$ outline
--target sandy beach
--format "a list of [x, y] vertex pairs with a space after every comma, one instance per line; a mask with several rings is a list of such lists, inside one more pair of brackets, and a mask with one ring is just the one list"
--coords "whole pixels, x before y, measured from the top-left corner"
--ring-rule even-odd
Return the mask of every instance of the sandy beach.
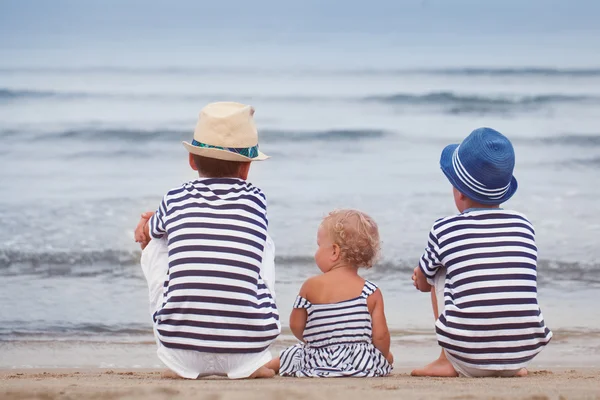
[[392, 376], [385, 378], [359, 379], [297, 379], [276, 377], [272, 379], [232, 381], [216, 378], [212, 378], [194, 381], [163, 379], [159, 370], [114, 370], [91, 369], [87, 370], [51, 370], [51, 372], [38, 370], [4, 370], [0, 372], [0, 398], [7, 400], [18, 399], [96, 399], [100, 400], [117, 399], [212, 399], [310, 399], [347, 400], [371, 398], [376, 399], [473, 399], [477, 398], [512, 399], [600, 399], [600, 369], [574, 369], [532, 370], [527, 378], [493, 378], [475, 379], [453, 378], [448, 379], [434, 378], [414, 378], [409, 376], [409, 370], [395, 371]]
[[[161, 373], [164, 369], [156, 357], [155, 345], [149, 336], [147, 341], [115, 339], [101, 341], [39, 340], [0, 342], [0, 399], [94, 399], [103, 400], [124, 398], [129, 399], [308, 399], [347, 400], [371, 398], [376, 399], [460, 399], [464, 398], [525, 399], [600, 399], [600, 335], [596, 332], [577, 332], [556, 330], [553, 342], [530, 364], [530, 376], [523, 378], [450, 379], [416, 378], [408, 376], [411, 370], [432, 360], [440, 353], [432, 332], [394, 332], [392, 336], [392, 350], [396, 357], [395, 368], [391, 377], [370, 379], [297, 379], [277, 377], [273, 379], [257, 381], [231, 381], [215, 378], [194, 381], [161, 379]], [[273, 355], [295, 342], [286, 330], [273, 349]]]

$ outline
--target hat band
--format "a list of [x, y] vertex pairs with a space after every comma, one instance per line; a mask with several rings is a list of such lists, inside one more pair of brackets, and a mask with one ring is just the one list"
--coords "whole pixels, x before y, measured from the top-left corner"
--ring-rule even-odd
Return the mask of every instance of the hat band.
[[453, 153], [452, 161], [454, 169], [460, 181], [471, 190], [474, 192], [487, 197], [493, 200], [500, 199], [506, 194], [510, 186], [510, 181], [505, 187], [494, 189], [488, 189], [487, 186], [473, 178], [464, 167], [460, 160], [458, 152], [460, 146], [458, 146]]
[[242, 155], [249, 158], [255, 158], [258, 156], [259, 152], [258, 148], [258, 144], [254, 146], [245, 148], [241, 148], [225, 147], [211, 145], [200, 142], [193, 139], [191, 143], [194, 146], [202, 148], [211, 148], [215, 149], [228, 151], [233, 153]]

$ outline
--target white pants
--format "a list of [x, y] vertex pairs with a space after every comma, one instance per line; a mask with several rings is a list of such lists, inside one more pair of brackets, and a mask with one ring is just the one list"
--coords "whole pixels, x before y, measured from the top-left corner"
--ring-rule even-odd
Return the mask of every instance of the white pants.
[[[490, 370], [475, 368], [452, 356], [449, 352], [444, 349], [444, 353], [453, 366], [456, 372], [462, 377], [474, 378], [475, 377], [513, 377], [521, 370]], [[444, 292], [445, 288], [446, 273], [446, 269], [440, 269], [433, 279], [428, 281], [434, 288], [436, 296], [438, 311], [438, 315], [440, 315], [444, 312], [445, 306]]]
[[[183, 378], [192, 379], [212, 375], [226, 376], [232, 379], [241, 379], [249, 376], [272, 359], [271, 352], [267, 349], [261, 353], [249, 354], [219, 354], [167, 348], [156, 337], [156, 324], [154, 328], [156, 341], [158, 346], [157, 353], [159, 359], [171, 370]], [[142, 269], [148, 284], [149, 294], [150, 314], [152, 315], [161, 308], [163, 300], [163, 294], [165, 277], [168, 271], [168, 251], [166, 239], [152, 239], [148, 245], [142, 252], [141, 263]], [[274, 298], [275, 271], [274, 266], [274, 244], [268, 235], [261, 270], [261, 276]]]

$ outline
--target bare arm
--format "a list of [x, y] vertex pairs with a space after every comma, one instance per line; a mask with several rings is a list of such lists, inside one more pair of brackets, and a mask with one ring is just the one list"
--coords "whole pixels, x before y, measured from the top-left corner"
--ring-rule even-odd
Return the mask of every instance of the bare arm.
[[307, 318], [307, 314], [306, 309], [300, 308], [294, 308], [291, 313], [290, 318], [290, 328], [295, 337], [299, 339], [300, 341], [304, 342], [303, 334], [306, 326]]
[[[295, 337], [304, 343], [304, 339], [303, 335], [307, 320], [307, 312], [305, 308], [294, 308], [291, 313], [290, 318], [290, 328]], [[314, 282], [312, 277], [303, 283], [298, 295], [308, 300], [306, 295], [309, 291], [310, 287], [314, 286]]]
[[384, 311], [384, 306], [383, 297], [381, 292], [378, 288], [372, 295], [368, 297], [368, 301], [369, 311], [371, 315], [372, 323], [373, 344], [388, 360], [392, 359], [390, 351], [390, 335]]

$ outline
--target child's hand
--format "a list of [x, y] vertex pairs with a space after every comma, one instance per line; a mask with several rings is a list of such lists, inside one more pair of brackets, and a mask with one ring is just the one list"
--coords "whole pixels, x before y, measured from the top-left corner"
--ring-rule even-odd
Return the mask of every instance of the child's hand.
[[430, 292], [431, 290], [431, 286], [427, 281], [427, 279], [419, 267], [415, 267], [412, 277], [413, 284], [417, 290], [421, 291], [422, 292]]
[[394, 357], [392, 353], [390, 351], [386, 357], [386, 359], [390, 365], [393, 365], [394, 361]]
[[148, 222], [150, 218], [154, 215], [154, 212], [146, 212], [141, 215], [141, 219], [135, 229], [134, 234], [135, 241], [141, 245], [142, 251], [146, 247], [150, 240], [151, 239], [149, 233]]

